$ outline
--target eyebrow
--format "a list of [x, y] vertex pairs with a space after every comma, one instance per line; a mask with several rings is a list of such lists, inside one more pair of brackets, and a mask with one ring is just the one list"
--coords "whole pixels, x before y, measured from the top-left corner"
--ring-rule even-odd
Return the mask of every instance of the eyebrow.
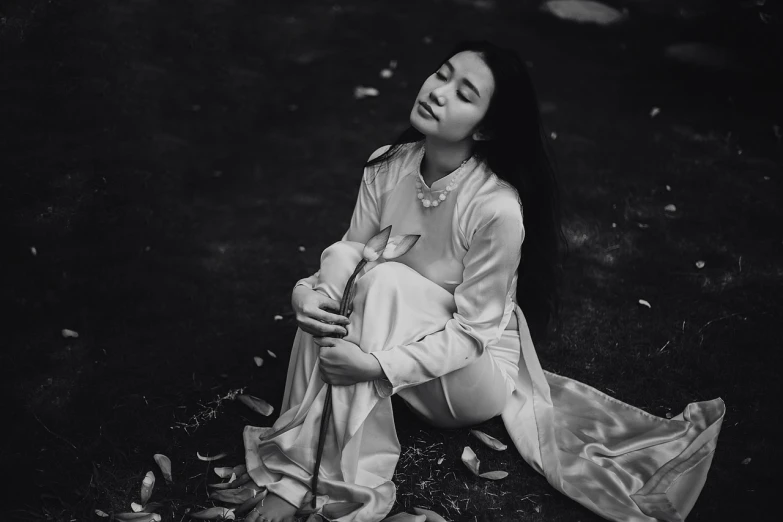
[[[480, 93], [476, 86], [471, 82], [467, 79], [463, 79], [463, 81], [470, 89], [474, 91], [479, 98], [481, 97]], [[452, 74], [456, 71], [453, 65], [448, 60], [444, 63], [450, 70]]]

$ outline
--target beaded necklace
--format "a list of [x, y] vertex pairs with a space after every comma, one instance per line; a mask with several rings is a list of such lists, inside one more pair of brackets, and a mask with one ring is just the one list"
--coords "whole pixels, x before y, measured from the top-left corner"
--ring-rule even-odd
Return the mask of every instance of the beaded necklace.
[[417, 197], [425, 208], [436, 207], [446, 200], [447, 195], [454, 189], [464, 173], [463, 169], [464, 167], [470, 159], [470, 157], [464, 160], [456, 170], [454, 176], [445, 189], [438, 197], [439, 198], [433, 200], [425, 199], [422, 189], [424, 182], [421, 172], [421, 167], [425, 151], [425, 147], [423, 145], [420, 151], [418, 174], [419, 179], [416, 183]]

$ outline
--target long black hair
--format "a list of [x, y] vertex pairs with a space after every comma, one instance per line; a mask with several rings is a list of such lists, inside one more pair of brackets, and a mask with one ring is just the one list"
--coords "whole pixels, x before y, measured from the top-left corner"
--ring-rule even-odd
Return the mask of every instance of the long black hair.
[[[534, 341], [545, 337], [550, 320], [556, 318], [559, 310], [558, 290], [561, 269], [560, 258], [561, 247], [566, 245], [561, 226], [561, 215], [559, 189], [547, 139], [542, 124], [537, 96], [526, 65], [513, 50], [500, 47], [486, 41], [464, 41], [456, 45], [441, 64], [460, 52], [472, 51], [478, 54], [493, 73], [495, 86], [488, 110], [478, 128], [491, 139], [475, 142], [473, 153], [477, 160], [484, 162], [493, 173], [516, 188], [523, 211], [526, 235], [521, 250], [521, 259], [518, 272], [517, 300], [529, 325]], [[366, 167], [387, 164], [399, 153], [403, 145], [424, 140], [424, 135], [412, 126], [403, 132], [386, 152], [367, 162]]]

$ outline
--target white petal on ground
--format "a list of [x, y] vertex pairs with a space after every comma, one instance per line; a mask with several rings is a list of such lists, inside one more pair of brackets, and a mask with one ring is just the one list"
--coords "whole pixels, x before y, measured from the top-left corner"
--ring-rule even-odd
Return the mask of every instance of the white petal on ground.
[[132, 503], [131, 504], [131, 508], [134, 513], [136, 513], [141, 512], [144, 508], [143, 506], [135, 502], [134, 502]]
[[504, 471], [493, 471], [491, 472], [487, 472], [479, 474], [480, 477], [492, 480], [499, 480], [507, 477], [508, 473]]
[[271, 357], [276, 358], [277, 358], [277, 355], [273, 352], [271, 350], [267, 350], [267, 352]]
[[413, 511], [418, 515], [425, 515], [426, 519], [426, 522], [448, 522], [447, 520], [437, 513], [430, 510], [417, 507], [413, 507]]
[[470, 433], [477, 438], [486, 445], [491, 448], [497, 451], [502, 451], [507, 449], [507, 445], [504, 444], [498, 440], [483, 432], [479, 430], [471, 429]]
[[601, 25], [610, 25], [624, 20], [626, 16], [623, 12], [606, 5], [599, 2], [588, 0], [551, 0], [544, 3], [541, 7], [543, 11], [548, 12], [559, 18], [580, 23], [593, 23]]
[[140, 494], [141, 504], [144, 505], [148, 502], [154, 488], [155, 482], [155, 476], [152, 471], [148, 471], [144, 478], [142, 482]]
[[79, 334], [75, 331], [68, 329], [62, 329], [61, 334], [64, 338], [78, 338]]
[[37, 256], [37, 250], [34, 246], [30, 248], [31, 253], [33, 256]]
[[216, 467], [215, 469], [214, 467], [214, 472], [221, 478], [225, 478], [230, 477], [233, 473], [233, 467]]
[[94, 511], [97, 516], [104, 517], [109, 517], [109, 515], [101, 510], [99, 509], [95, 509]]
[[744, 461], [740, 462], [744, 465], [748, 465], [751, 461], [751, 458], [749, 457], [746, 458], [742, 460]]
[[664, 209], [665, 211], [670, 212], [674, 212], [677, 210], [675, 205], [673, 204], [669, 204], [664, 207]]
[[389, 517], [385, 518], [382, 522], [427, 522], [427, 517], [424, 515], [413, 515], [405, 512], [401, 512]]
[[284, 318], [280, 315], [275, 315], [273, 319], [276, 321], [284, 320], [282, 319]]
[[649, 302], [643, 299], [639, 299], [638, 302], [641, 305], [651, 308], [651, 306]]
[[213, 507], [190, 515], [191, 517], [204, 520], [212, 520], [222, 518], [228, 520], [235, 520], [234, 509], [230, 509], [221, 507]]
[[390, 69], [386, 68], [381, 70], [379, 74], [381, 78], [386, 79], [390, 79], [393, 75], [393, 71]]
[[354, 99], [362, 99], [366, 97], [376, 97], [379, 95], [379, 91], [373, 87], [357, 86], [354, 90]]
[[470, 469], [472, 473], [478, 476], [480, 463], [476, 455], [470, 447], [466, 446], [463, 451], [461, 458], [462, 462]]
[[264, 362], [263, 358], [259, 357], [260, 356], [256, 356], [253, 358], [257, 367], [261, 367], [262, 366]]
[[197, 451], [197, 456], [199, 460], [204, 461], [213, 461], [218, 460], [223, 458], [227, 455], [226, 453], [222, 453], [212, 456], [203, 456], [198, 452]]
[[254, 411], [263, 415], [268, 416], [272, 414], [274, 410], [274, 407], [264, 400], [251, 395], [242, 394], [237, 396], [240, 401]]
[[438, 459], [437, 463], [438, 465], [442, 464], [442, 463], [444, 459], [444, 457], [442, 457]]
[[654, 117], [658, 115], [660, 113], [660, 109], [657, 107], [653, 107], [650, 113], [650, 117]]
[[171, 483], [173, 482], [173, 478], [171, 472], [171, 463], [170, 459], [166, 456], [162, 454], [155, 454], [154, 459], [160, 468], [166, 482]]
[[700, 269], [704, 268], [705, 264], [705, 262], [701, 260], [697, 260], [695, 264], [696, 268]]

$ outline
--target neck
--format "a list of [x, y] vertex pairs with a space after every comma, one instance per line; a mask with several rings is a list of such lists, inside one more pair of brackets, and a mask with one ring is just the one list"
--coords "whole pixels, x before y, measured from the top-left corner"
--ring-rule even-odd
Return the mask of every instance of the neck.
[[422, 164], [421, 170], [422, 176], [427, 184], [431, 186], [436, 181], [444, 177], [459, 167], [461, 163], [470, 157], [472, 153], [473, 145], [472, 139], [468, 138], [459, 142], [447, 142], [427, 136], [425, 141], [426, 151]]

